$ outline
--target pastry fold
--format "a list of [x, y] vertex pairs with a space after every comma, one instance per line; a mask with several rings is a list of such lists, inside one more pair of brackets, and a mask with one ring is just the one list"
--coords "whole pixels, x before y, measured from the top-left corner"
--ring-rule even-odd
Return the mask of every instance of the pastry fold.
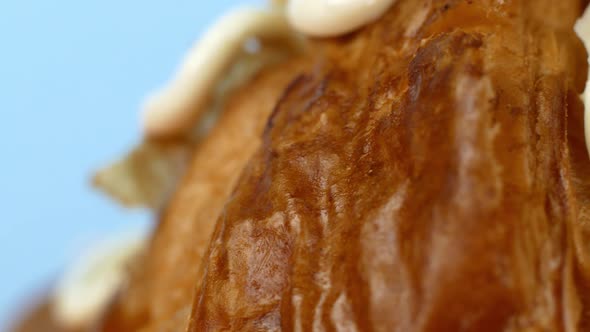
[[193, 156], [179, 185], [160, 215], [158, 225], [153, 235], [146, 254], [130, 267], [130, 278], [106, 313], [99, 330], [108, 331], [181, 331], [187, 328], [201, 261], [207, 250], [216, 221], [223, 212], [224, 205], [228, 201], [243, 168], [259, 146], [266, 121], [280, 97], [286, 85], [304, 68], [308, 66], [306, 58], [297, 58], [265, 69], [231, 96], [214, 128], [191, 152]]
[[[289, 83], [268, 121], [259, 148], [246, 166], [219, 216], [196, 283], [189, 331], [396, 331], [400, 332], [453, 331], [590, 331], [590, 250], [589, 231], [590, 166], [584, 145], [582, 122], [583, 106], [579, 98], [586, 79], [586, 54], [572, 27], [584, 8], [581, 0], [523, 0], [398, 0], [386, 16], [359, 32], [339, 39], [317, 42], [315, 61]], [[175, 265], [177, 269], [193, 269], [188, 266]]]

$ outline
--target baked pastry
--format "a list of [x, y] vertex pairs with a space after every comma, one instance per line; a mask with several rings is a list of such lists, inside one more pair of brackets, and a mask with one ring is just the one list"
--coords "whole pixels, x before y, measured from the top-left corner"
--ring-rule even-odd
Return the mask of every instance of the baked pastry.
[[590, 331], [590, 201], [590, 165], [584, 139], [582, 94], [588, 70], [586, 51], [572, 29], [587, 2], [579, 0], [398, 0], [376, 21], [351, 34], [335, 38], [311, 40], [306, 52], [266, 69], [233, 94], [222, 116], [209, 135], [191, 148], [192, 159], [175, 193], [168, 199], [146, 253], [134, 262], [129, 281], [99, 321], [99, 331], [402, 331], [407, 332], [446, 331]]
[[260, 144], [264, 126], [284, 88], [303, 67], [306, 60], [298, 60], [286, 63], [263, 72], [231, 98], [217, 125], [195, 150], [193, 159], [177, 190], [160, 216], [160, 220], [147, 255], [139, 270], [133, 271], [128, 288], [122, 290], [104, 324], [107, 331], [134, 330], [140, 327], [155, 331], [178, 330], [187, 325], [192, 302], [195, 282], [202, 259], [205, 254], [217, 219], [223, 212], [224, 206], [235, 187], [241, 171]]
[[245, 169], [218, 222], [197, 283], [189, 331], [276, 331], [280, 330], [411, 331], [588, 331], [588, 327], [587, 203], [590, 166], [582, 137], [582, 105], [578, 97], [586, 79], [586, 55], [572, 28], [583, 8], [579, 1], [456, 1], [398, 1], [381, 20], [356, 34], [328, 43], [322, 64], [301, 74], [287, 89], [269, 121], [263, 137], [263, 143]]

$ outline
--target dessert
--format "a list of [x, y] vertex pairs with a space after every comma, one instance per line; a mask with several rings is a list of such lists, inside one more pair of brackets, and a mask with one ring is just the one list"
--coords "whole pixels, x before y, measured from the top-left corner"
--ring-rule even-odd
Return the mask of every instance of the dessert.
[[[128, 278], [101, 317], [88, 325], [103, 331], [467, 331], [590, 331], [590, 213], [590, 166], [584, 134], [584, 107], [582, 99], [588, 73], [587, 52], [573, 30], [587, 3], [579, 0], [444, 0], [398, 0], [389, 2], [381, 16], [349, 24], [354, 32], [330, 38], [303, 38], [295, 30], [286, 34], [296, 47], [261, 42], [282, 56], [277, 61], [267, 62], [221, 98], [218, 119], [210, 130], [193, 135], [198, 126], [174, 127], [173, 135], [147, 135], [147, 146], [179, 145], [187, 158], [167, 170], [163, 181], [153, 181], [154, 173], [128, 177], [132, 183], [153, 183], [153, 200], [135, 190], [124, 190], [131, 201], [156, 208], [160, 219], [143, 255], [134, 260]], [[197, 120], [206, 111], [188, 107], [162, 115]], [[122, 172], [102, 172], [104, 183], [120, 185], [121, 181], [107, 181]], [[147, 162], [136, 163], [130, 168], [124, 161], [119, 169], [138, 169]], [[161, 156], [149, 157], [156, 161], [170, 160]]]

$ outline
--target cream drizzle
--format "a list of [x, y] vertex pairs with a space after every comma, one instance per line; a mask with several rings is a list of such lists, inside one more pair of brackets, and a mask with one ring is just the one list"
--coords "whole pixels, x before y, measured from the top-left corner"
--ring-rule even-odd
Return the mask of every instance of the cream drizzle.
[[255, 36], [261, 40], [290, 40], [294, 34], [281, 10], [263, 10], [248, 8], [242, 8], [231, 12], [220, 19], [194, 46], [187, 55], [176, 76], [168, 86], [147, 100], [144, 107], [143, 122], [144, 130], [148, 136], [165, 137], [188, 131], [193, 128], [206, 108], [206, 104], [216, 86], [225, 72], [236, 59], [237, 55], [242, 51], [245, 41]]

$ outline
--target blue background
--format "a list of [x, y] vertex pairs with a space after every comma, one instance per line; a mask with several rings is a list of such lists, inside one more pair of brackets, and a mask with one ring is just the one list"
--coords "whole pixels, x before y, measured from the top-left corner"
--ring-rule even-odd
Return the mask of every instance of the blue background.
[[89, 1], [67, 0], [0, 0], [0, 325], [34, 294], [46, 290], [66, 264], [88, 242], [120, 230], [151, 224], [150, 215], [144, 211], [125, 211], [91, 189], [88, 180], [94, 170], [123, 154], [139, 140], [138, 106], [146, 94], [162, 85], [171, 75], [185, 52], [209, 24], [229, 7], [239, 2], [262, 3], [262, 1], [219, 0], [213, 1], [185, 0], [170, 1], [160, 0], [101, 0]]

